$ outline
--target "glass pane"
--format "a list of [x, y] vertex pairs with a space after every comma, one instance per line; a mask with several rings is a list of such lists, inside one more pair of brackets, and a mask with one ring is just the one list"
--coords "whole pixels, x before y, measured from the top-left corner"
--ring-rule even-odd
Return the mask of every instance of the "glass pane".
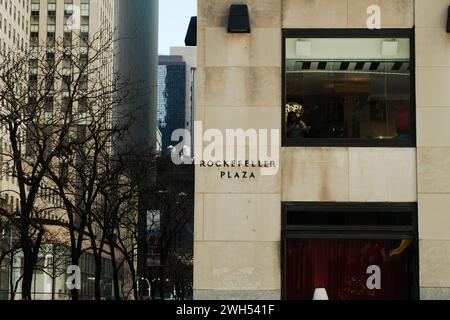
[[[313, 300], [314, 294], [321, 294], [325, 292], [329, 300], [405, 300], [411, 298], [410, 289], [410, 275], [412, 271], [410, 265], [412, 250], [412, 240], [351, 240], [317, 239], [305, 239], [303, 240], [288, 240], [287, 247], [286, 270], [286, 298], [294, 300]], [[374, 273], [369, 267], [379, 267], [378, 278], [373, 278]]]
[[286, 138], [293, 140], [299, 140], [311, 138], [320, 139], [396, 139], [407, 140], [412, 138], [413, 131], [411, 105], [411, 80], [410, 43], [408, 38], [385, 39], [381, 38], [297, 38], [286, 40]]

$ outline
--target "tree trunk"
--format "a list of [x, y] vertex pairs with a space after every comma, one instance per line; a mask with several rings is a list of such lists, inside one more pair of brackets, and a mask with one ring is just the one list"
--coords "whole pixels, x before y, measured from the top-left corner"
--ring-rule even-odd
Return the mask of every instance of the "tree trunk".
[[32, 284], [34, 268], [34, 264], [32, 262], [32, 257], [24, 254], [24, 267], [23, 271], [22, 288], [22, 300], [32, 300]]
[[[45, 232], [41, 230], [37, 230], [38, 234], [37, 234], [36, 238], [31, 238], [29, 234], [30, 228], [29, 222], [23, 220], [21, 226], [21, 235], [20, 240], [23, 252], [23, 258], [24, 264], [22, 284], [22, 300], [32, 300], [32, 288], [33, 276], [38, 259], [38, 257], [43, 237]], [[29, 214], [24, 216], [28, 217], [32, 215]]]
[[120, 301], [120, 293], [119, 278], [119, 274], [116, 262], [115, 249], [114, 243], [112, 239], [110, 239], [109, 244], [110, 244], [111, 258], [112, 267], [113, 273], [113, 283], [114, 297], [116, 301]]
[[160, 294], [160, 296], [161, 300], [165, 300], [164, 294], [165, 290], [166, 277], [165, 272], [165, 267], [167, 264], [167, 257], [163, 246], [161, 246], [160, 258], [160, 262], [161, 266], [158, 269], [158, 279], [159, 277], [158, 287]]
[[[72, 248], [71, 255], [71, 262], [73, 266], [79, 266], [79, 259], [80, 255], [77, 251]], [[71, 290], [70, 295], [71, 293], [71, 298], [73, 301], [77, 301], [80, 299], [79, 294], [79, 290], [75, 288]]]
[[137, 286], [136, 272], [133, 263], [133, 261], [128, 261], [131, 275], [132, 281], [133, 290], [134, 298], [137, 302], [139, 299], [139, 294]]
[[101, 300], [101, 276], [102, 264], [101, 257], [97, 256], [99, 255], [94, 254], [95, 266], [95, 278], [94, 282], [95, 298], [97, 300]]
[[14, 288], [13, 276], [14, 264], [14, 258], [15, 254], [13, 253], [12, 252], [9, 263], [10, 265], [9, 273], [10, 289], [10, 299], [11, 301], [15, 300], [15, 292], [13, 288]]
[[71, 292], [71, 297], [73, 301], [78, 301], [79, 299], [79, 293], [77, 289], [72, 289]]
[[156, 299], [157, 287], [158, 283], [157, 281], [153, 281], [152, 283], [151, 290], [151, 296], [152, 300], [155, 300]]
[[[32, 300], [32, 290], [33, 274], [37, 263], [38, 255], [38, 251], [33, 251], [30, 247], [27, 240], [22, 241], [23, 246], [24, 264], [23, 272], [22, 287], [22, 300]], [[41, 246], [37, 246], [38, 249]]]
[[[138, 247], [137, 254], [137, 280], [140, 284], [142, 282], [141, 279], [147, 277], [147, 243], [146, 238], [147, 226], [146, 219], [147, 221], [146, 212], [147, 212], [142, 199], [139, 199], [138, 210], [138, 228], [137, 233], [138, 231], [137, 242]], [[140, 285], [138, 289], [140, 299], [143, 299], [145, 292], [145, 286]]]
[[160, 299], [163, 300], [165, 300], [164, 291], [165, 293], [165, 276], [164, 267], [160, 267], [159, 270], [158, 276], [159, 280], [158, 283], [158, 287], [160, 295]]
[[56, 278], [56, 268], [55, 263], [56, 251], [55, 246], [52, 246], [52, 256], [53, 254], [52, 263], [52, 274], [51, 278], [52, 284], [51, 300], [53, 301], [55, 300]]
[[[51, 276], [52, 284], [52, 289], [51, 300], [54, 301], [55, 299], [55, 292], [56, 286], [55, 288], [56, 276], [56, 268], [53, 260], [52, 267], [52, 278]], [[55, 257], [54, 255], [53, 257]]]

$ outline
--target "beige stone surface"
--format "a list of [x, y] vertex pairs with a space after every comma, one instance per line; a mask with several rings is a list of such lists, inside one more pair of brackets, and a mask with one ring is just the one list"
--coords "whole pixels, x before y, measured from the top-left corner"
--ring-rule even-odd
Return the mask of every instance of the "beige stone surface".
[[436, 288], [443, 287], [450, 287], [450, 241], [420, 240], [420, 287], [432, 287]]
[[345, 148], [283, 148], [282, 153], [282, 201], [348, 201], [349, 191], [348, 150]]
[[281, 105], [281, 68], [275, 67], [208, 67], [204, 68], [199, 68], [197, 74], [197, 105], [210, 107], [215, 106], [268, 106]]
[[202, 193], [196, 193], [195, 196], [195, 200], [194, 207], [195, 205], [194, 214], [194, 241], [199, 241], [204, 240], [204, 194]]
[[414, 0], [348, 0], [348, 27], [355, 28], [367, 28], [367, 20], [369, 16], [367, 13], [367, 8], [371, 5], [379, 5], [381, 9], [381, 22], [382, 28], [412, 28], [414, 24]]
[[441, 28], [445, 30], [447, 22], [447, 17], [449, 2], [446, 0], [415, 0], [415, 24], [417, 28], [430, 27]]
[[324, 28], [339, 27], [343, 28], [347, 27], [348, 17], [348, 5], [347, 0], [284, 0], [282, 10], [282, 22], [283, 28]]
[[450, 91], [448, 88], [448, 83], [450, 83], [450, 67], [416, 67], [416, 75], [417, 107], [446, 107], [450, 106]]
[[280, 241], [281, 233], [281, 201], [279, 195], [267, 194], [205, 194], [204, 199], [204, 240], [209, 241]]
[[[281, 189], [280, 185], [281, 183], [280, 179], [281, 177], [280, 171], [275, 175], [262, 176], [260, 168], [225, 168], [227, 169], [214, 167], [212, 168], [201, 168], [197, 165], [196, 172], [196, 191], [200, 193], [217, 193], [250, 194], [252, 193], [257, 194], [261, 193], [266, 194], [279, 194]], [[234, 178], [228, 179], [227, 176], [221, 179], [221, 172], [225, 171], [233, 176], [237, 173], [240, 174], [241, 178]], [[256, 179], [242, 178], [243, 172], [247, 172], [247, 177], [253, 172]]]
[[281, 28], [254, 28], [250, 34], [228, 34], [226, 28], [220, 27], [205, 29], [206, 37], [206, 57], [205, 66], [270, 66], [281, 67]]
[[349, 189], [349, 200], [353, 202], [383, 201], [392, 202], [413, 202], [417, 201], [416, 164], [416, 149], [398, 148], [349, 148], [349, 166], [350, 170]]
[[205, 121], [205, 107], [200, 106], [196, 106], [195, 109], [195, 121]]
[[205, 130], [212, 128], [221, 130], [225, 134], [227, 129], [245, 129], [243, 130], [253, 129], [257, 130], [262, 129], [277, 129], [281, 130], [281, 106], [276, 106], [274, 107], [256, 107], [252, 108], [242, 107], [209, 107], [205, 108], [204, 125]]
[[432, 301], [439, 300], [450, 300], [450, 288], [447, 287], [443, 288], [439, 288], [421, 287], [420, 290], [420, 299], [423, 300], [434, 300]]
[[418, 150], [418, 189], [419, 193], [450, 193], [450, 148], [434, 148], [420, 147]]
[[237, 301], [247, 300], [254, 301], [269, 300], [276, 301], [281, 299], [281, 289], [271, 290], [200, 290], [194, 289], [194, 300], [205, 300], [209, 301], [213, 300], [220, 301], [228, 300]]
[[426, 294], [421, 298], [441, 298], [445, 296], [450, 285], [450, 232], [450, 144], [449, 140], [450, 96], [448, 85], [450, 78], [450, 42], [446, 29], [449, 2], [442, 0], [416, 0], [416, 52], [417, 66], [416, 73], [417, 95], [418, 167], [419, 215], [420, 257], [420, 284]]
[[206, 46], [205, 47], [206, 39], [206, 32], [204, 27], [199, 27], [198, 25], [197, 30], [197, 67], [200, 68], [205, 66]]
[[249, 12], [251, 25], [254, 28], [263, 27], [261, 28], [281, 27], [281, 1], [265, 0], [245, 0], [247, 1], [239, 0], [203, 0], [198, 2], [198, 25], [200, 28], [205, 27], [226, 27], [228, 23], [228, 19], [229, 9], [232, 4], [247, 4], [249, 8]]
[[198, 289], [233, 290], [273, 290], [280, 289], [280, 246], [279, 242], [195, 242], [194, 288]]
[[450, 241], [450, 194], [419, 194], [419, 231], [421, 240], [446, 240]]
[[416, 28], [415, 32], [416, 42], [416, 65], [419, 67], [450, 67], [450, 38], [447, 33], [445, 27], [440, 27], [438, 28]]
[[417, 145], [420, 147], [450, 147], [450, 106], [448, 107], [431, 107], [417, 108]]

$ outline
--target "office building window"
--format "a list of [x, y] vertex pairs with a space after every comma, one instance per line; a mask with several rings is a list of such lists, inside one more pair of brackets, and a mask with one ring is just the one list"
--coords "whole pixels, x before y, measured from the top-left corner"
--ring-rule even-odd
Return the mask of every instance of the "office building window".
[[409, 147], [415, 145], [414, 83], [414, 68], [412, 31], [408, 30], [319, 30], [285, 30], [284, 83], [283, 121], [284, 125], [284, 145], [290, 146], [301, 145], [342, 146], [350, 145], [371, 146], [402, 146]]

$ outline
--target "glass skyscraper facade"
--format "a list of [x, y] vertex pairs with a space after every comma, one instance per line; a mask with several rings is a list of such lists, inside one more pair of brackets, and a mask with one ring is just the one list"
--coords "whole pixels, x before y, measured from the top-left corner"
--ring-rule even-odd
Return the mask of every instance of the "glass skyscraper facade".
[[186, 120], [186, 64], [181, 56], [159, 56], [158, 79], [158, 101], [157, 116], [158, 126], [162, 135], [162, 149], [165, 150], [169, 147], [179, 142], [171, 142], [171, 137], [174, 130], [181, 129], [186, 127], [185, 118]]

